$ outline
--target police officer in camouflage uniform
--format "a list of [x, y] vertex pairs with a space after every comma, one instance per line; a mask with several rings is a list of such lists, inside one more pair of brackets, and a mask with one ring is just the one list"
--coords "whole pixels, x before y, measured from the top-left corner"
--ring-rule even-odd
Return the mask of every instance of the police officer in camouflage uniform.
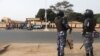
[[61, 11], [60, 10], [57, 14], [57, 16], [54, 21], [55, 21], [55, 23], [57, 30], [57, 37], [58, 35], [57, 40], [57, 44], [58, 56], [64, 56], [64, 48], [66, 45], [66, 38], [67, 30], [70, 29], [69, 33], [71, 34], [72, 28], [69, 26], [67, 21], [64, 17], [64, 13]]
[[86, 52], [86, 56], [93, 56], [93, 48], [92, 43], [93, 45], [93, 39], [92, 34], [95, 29], [96, 23], [96, 19], [94, 17], [93, 11], [89, 9], [87, 9], [84, 14], [85, 18], [84, 19], [83, 25], [83, 29], [84, 43]]

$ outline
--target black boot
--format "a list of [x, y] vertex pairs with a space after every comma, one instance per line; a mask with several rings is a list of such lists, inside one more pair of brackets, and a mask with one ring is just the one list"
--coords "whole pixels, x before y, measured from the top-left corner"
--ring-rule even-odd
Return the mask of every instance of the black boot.
[[93, 51], [93, 50], [90, 51], [91, 55], [92, 56], [94, 56]]
[[59, 48], [57, 48], [58, 54], [58, 56], [60, 56], [60, 52]]
[[86, 53], [86, 56], [89, 56], [89, 53]]

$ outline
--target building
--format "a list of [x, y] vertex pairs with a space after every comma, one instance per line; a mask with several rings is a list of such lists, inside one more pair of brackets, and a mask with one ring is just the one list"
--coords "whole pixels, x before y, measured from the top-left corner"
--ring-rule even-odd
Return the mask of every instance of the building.
[[29, 23], [27, 22], [31, 22], [31, 24], [36, 25], [43, 25], [43, 22], [44, 21], [40, 20], [40, 18], [26, 18], [26, 22]]
[[3, 17], [0, 24], [1, 29], [2, 27], [5, 28], [8, 26], [16, 28], [18, 28], [18, 24], [19, 26], [21, 22], [22, 24], [22, 21], [11, 20], [11, 18], [7, 17]]

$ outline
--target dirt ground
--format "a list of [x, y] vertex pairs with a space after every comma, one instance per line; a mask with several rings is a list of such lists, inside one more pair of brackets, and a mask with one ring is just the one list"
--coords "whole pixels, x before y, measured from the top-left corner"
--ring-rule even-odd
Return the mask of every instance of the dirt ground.
[[[57, 48], [56, 44], [46, 43], [11, 43], [8, 49], [4, 52], [0, 54], [0, 56], [57, 56], [57, 53], [56, 46]], [[65, 56], [85, 56], [84, 46], [81, 50], [80, 48], [82, 44], [83, 43], [75, 43], [74, 45], [74, 49], [70, 50], [68, 45], [65, 49]], [[94, 55], [96, 56], [100, 56], [100, 50], [99, 46], [100, 48], [100, 43], [95, 43], [93, 44], [94, 48]]]

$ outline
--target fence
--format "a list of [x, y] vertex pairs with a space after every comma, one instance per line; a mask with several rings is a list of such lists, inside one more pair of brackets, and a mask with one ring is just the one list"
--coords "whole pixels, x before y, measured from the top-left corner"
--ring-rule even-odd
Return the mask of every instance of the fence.
[[[83, 24], [82, 26], [82, 23], [73, 23], [71, 24], [72, 23], [68, 24], [73, 28], [82, 28]], [[56, 28], [56, 25], [54, 23], [50, 23], [49, 25], [48, 23], [48, 28]], [[4, 23], [0, 23], [0, 28], [6, 28], [6, 24]], [[96, 28], [100, 28], [100, 24], [96, 24]]]
[[[81, 23], [73, 23], [71, 24], [72, 23], [68, 24], [73, 28], [82, 28], [83, 26], [83, 24]], [[56, 28], [56, 25], [54, 23], [50, 23], [48, 26], [48, 28]], [[96, 24], [96, 28], [100, 28], [100, 24]]]

